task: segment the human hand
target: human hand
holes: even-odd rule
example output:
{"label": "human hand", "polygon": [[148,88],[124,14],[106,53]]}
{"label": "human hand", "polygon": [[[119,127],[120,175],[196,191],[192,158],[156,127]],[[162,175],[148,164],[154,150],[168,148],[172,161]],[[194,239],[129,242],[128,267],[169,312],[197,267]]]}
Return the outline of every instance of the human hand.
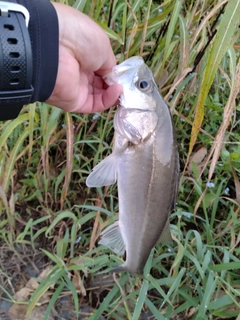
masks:
{"label": "human hand", "polygon": [[47,102],[66,111],[72,112],[91,113],[104,110],[113,106],[122,91],[122,86],[117,84],[109,87],[105,84],[101,77],[111,71],[112,67],[116,64],[115,58],[108,38],[104,31],[92,20],[82,13],[68,6],[58,3],[52,3],[56,10],[59,22],[59,64],[55,87]]}

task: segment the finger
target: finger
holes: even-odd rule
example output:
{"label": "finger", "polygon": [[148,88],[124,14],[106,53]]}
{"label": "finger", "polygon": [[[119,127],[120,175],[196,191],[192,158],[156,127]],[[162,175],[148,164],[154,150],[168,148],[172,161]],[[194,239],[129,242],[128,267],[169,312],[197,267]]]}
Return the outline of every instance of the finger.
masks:
{"label": "finger", "polygon": [[94,89],[101,89],[101,91],[104,87],[104,83],[105,83],[102,78],[102,77],[95,75],[95,77],[94,77],[92,85],[93,85]]}
{"label": "finger", "polygon": [[[103,90],[101,89],[105,89],[105,90],[109,87],[103,79],[103,78],[97,75],[96,76],[93,72],[93,74],[89,74],[88,78],[89,82],[90,85],[94,87],[95,91],[96,92],[94,93],[99,93]],[[100,89],[101,90],[97,91],[95,90]]]}
{"label": "finger", "polygon": [[104,109],[107,109],[115,105],[118,100],[121,93],[122,93],[123,89],[122,85],[118,84],[114,84],[114,85],[107,87],[109,88],[105,90],[102,98],[103,102]]}
{"label": "finger", "polygon": [[81,108],[80,112],[85,113],[89,113],[100,112],[111,107],[115,105],[122,91],[122,86],[118,84],[116,84],[109,87],[109,88],[98,93],[94,89],[94,94],[89,94],[87,99],[85,103]]}

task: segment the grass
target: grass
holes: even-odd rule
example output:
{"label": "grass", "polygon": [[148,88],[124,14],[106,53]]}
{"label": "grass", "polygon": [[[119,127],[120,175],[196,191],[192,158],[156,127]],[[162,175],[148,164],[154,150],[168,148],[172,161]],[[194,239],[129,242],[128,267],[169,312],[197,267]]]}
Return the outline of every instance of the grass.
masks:
{"label": "grass", "polygon": [[[48,293],[48,305],[45,316],[47,320],[54,304],[64,294],[72,296],[76,313],[81,312],[81,305],[86,304],[92,307],[87,319],[98,319],[102,315],[107,319],[119,319],[138,320],[144,312],[151,319],[235,319],[240,319],[240,181],[240,126],[239,117],[240,55],[239,30],[240,0],[220,1],[170,0],[162,1],[99,1],[69,0],[68,4],[86,13],[101,25],[111,38],[113,49],[119,62],[133,55],[142,55],[154,74],[162,94],[170,108],[176,130],[180,156],[181,176],[177,205],[171,217],[171,230],[174,240],[174,246],[158,245],[153,249],[146,266],[144,280],[124,274],[117,279],[114,275],[112,285],[104,286],[105,272],[119,264],[122,260],[102,246],[97,245],[100,230],[113,221],[118,208],[116,186],[99,189],[88,189],[85,184],[86,178],[94,165],[111,152],[112,147],[114,110],[94,115],[67,114],[60,110],[44,104],[35,104],[25,107],[18,119],[1,123],[0,149],[0,242],[2,255],[6,249],[17,254],[22,245],[30,247],[36,252],[40,250],[52,268],[32,292],[30,300],[24,302],[16,301],[13,288],[6,285],[11,280],[7,261],[0,266],[0,287],[4,296],[18,304],[27,304],[27,316],[40,303],[44,294]],[[93,298],[97,290],[89,286],[90,280],[100,276],[101,280],[98,285],[99,294],[96,302]],[[204,158],[199,157],[201,149],[207,151]]]}

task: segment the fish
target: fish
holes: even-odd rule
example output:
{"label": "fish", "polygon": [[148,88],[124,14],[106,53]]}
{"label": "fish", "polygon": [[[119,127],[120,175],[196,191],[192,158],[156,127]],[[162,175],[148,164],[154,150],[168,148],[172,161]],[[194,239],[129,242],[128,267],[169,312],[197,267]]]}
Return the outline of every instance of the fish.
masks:
{"label": "fish", "polygon": [[142,275],[147,260],[153,247],[160,241],[167,244],[173,242],[170,230],[170,215],[175,205],[178,191],[179,177],[179,158],[175,132],[170,112],[159,91],[154,79],[152,72],[141,57],[134,56],[115,66],[103,79],[109,85],[117,83],[122,85],[123,91],[119,99],[119,105],[114,116],[114,145],[112,153],[95,166],[85,182],[88,187],[95,187],[108,186],[118,182],[119,220],[109,226],[101,232],[101,239],[98,243],[106,246],[118,255],[123,256],[126,251],[126,261],[111,272],[128,272],[135,275]]}

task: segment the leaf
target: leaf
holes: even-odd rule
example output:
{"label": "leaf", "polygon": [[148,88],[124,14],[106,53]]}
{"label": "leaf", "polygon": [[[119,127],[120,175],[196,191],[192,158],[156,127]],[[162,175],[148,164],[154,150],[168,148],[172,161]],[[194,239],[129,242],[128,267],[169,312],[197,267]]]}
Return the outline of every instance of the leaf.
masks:
{"label": "leaf", "polygon": [[64,211],[60,213],[59,213],[55,219],[53,221],[46,231],[45,234],[46,238],[48,235],[57,223],[64,219],[72,219],[76,224],[78,220],[77,218],[72,212],[68,211]]}
{"label": "leaf", "polygon": [[60,278],[63,277],[66,271],[63,269],[61,269],[53,268],[51,273],[40,283],[38,287],[34,292],[29,302],[27,312],[27,316],[28,318],[31,314],[34,308],[37,304],[39,300],[49,289],[50,288],[55,285]]}
{"label": "leaf", "polygon": [[208,180],[210,181],[212,177],[223,145],[225,141],[224,136],[227,129],[229,125],[231,119],[235,104],[235,101],[239,93],[240,89],[240,62],[239,60],[236,70],[236,74],[232,81],[232,85],[231,92],[225,107],[224,110],[222,123],[215,138],[214,143],[212,148],[214,152],[211,164],[209,171]]}
{"label": "leaf", "polygon": [[73,151],[74,137],[73,124],[72,117],[70,113],[66,113],[66,144],[67,142],[66,151],[67,158],[66,161],[66,167],[65,178],[61,194],[60,205],[61,203],[61,210],[63,209],[64,203],[66,199],[67,194],[69,185],[70,184],[71,176],[73,165]]}
{"label": "leaf", "polygon": [[139,294],[135,307],[133,315],[132,320],[138,320],[140,317],[141,312],[143,307],[143,305],[146,299],[147,295],[148,288],[149,286],[149,282],[145,280],[143,280],[143,283],[141,288]]}
{"label": "leaf", "polygon": [[147,11],[145,16],[144,29],[143,27],[142,38],[140,50],[140,54],[142,57],[144,49],[144,48],[146,37],[146,33],[148,25],[148,23],[150,16],[150,11],[152,4],[152,0],[149,0],[148,2]]}
{"label": "leaf", "polygon": [[9,123],[5,124],[4,128],[1,132],[0,141],[0,149],[2,148],[4,143],[7,141],[8,137],[12,134],[14,129],[18,126],[22,124],[29,119],[29,115],[28,114],[24,114],[19,116],[18,117]]}
{"label": "leaf", "polygon": [[172,38],[175,31],[176,26],[179,18],[179,15],[182,3],[182,0],[177,0],[174,7],[173,11],[171,15],[171,18],[169,26],[167,29],[166,40],[164,48],[164,53],[162,65],[162,69],[164,67],[165,63],[169,57],[170,53],[170,45],[173,43]]}
{"label": "leaf", "polygon": [[8,161],[6,164],[5,170],[6,174],[5,174],[3,183],[2,183],[4,191],[8,192],[8,189],[12,175],[13,175],[13,170],[15,163],[17,157],[19,153],[23,143],[29,134],[29,128],[27,127],[21,134],[17,141],[16,141],[15,145],[10,154],[10,158],[9,156]]}
{"label": "leaf", "polygon": [[204,319],[204,314],[205,316],[207,309],[208,311],[209,304],[212,297],[214,291],[217,285],[218,280],[217,277],[214,280],[214,273],[211,271],[209,274],[208,279],[206,279],[206,285],[204,294],[201,300],[200,306],[199,306],[197,315],[195,319],[197,320],[201,320]]}
{"label": "leaf", "polygon": [[[54,309],[54,305],[59,297],[61,293],[64,288],[65,285],[63,281],[56,289],[53,294],[47,306],[47,308],[44,316],[44,320],[49,320],[50,318],[50,314],[53,307]],[[36,320],[35,318],[34,320]]]}
{"label": "leaf", "polygon": [[237,202],[240,203],[240,182],[238,178],[238,176],[236,172],[233,167],[234,166],[231,166],[232,172],[233,174],[235,187],[236,197]]}
{"label": "leaf", "polygon": [[164,291],[161,287],[158,280],[153,277],[149,274],[148,274],[146,278],[148,279],[153,286],[159,293],[170,306],[173,306],[167,295],[166,295]]}
{"label": "leaf", "polygon": [[152,302],[147,298],[146,298],[145,302],[148,307],[155,317],[155,319],[162,320],[167,320],[158,310]]}
{"label": "leaf", "polygon": [[105,31],[109,38],[117,41],[122,45],[124,44],[124,42],[122,38],[111,29],[104,24],[104,23],[97,21],[96,21],[103,30]]}
{"label": "leaf", "polygon": [[80,11],[83,11],[84,8],[87,1],[88,0],[77,0],[73,5],[74,8]]}
{"label": "leaf", "polygon": [[203,161],[207,154],[207,148],[203,146],[195,152],[190,158],[189,160],[189,164],[187,169],[189,174],[192,174],[193,172],[193,163],[195,163],[197,168],[198,176],[199,176],[201,168],[201,165]]}
{"label": "leaf", "polygon": [[216,35],[211,48],[209,56],[207,60],[206,66],[201,85],[200,86],[200,90],[196,104],[196,112],[192,128],[190,143],[186,165],[188,164],[189,158],[194,146],[204,118],[204,107],[207,96],[214,79],[216,73],[219,65],[221,61],[229,47],[232,43],[234,34],[237,28],[239,22],[240,10],[240,0],[231,0],[227,5],[225,11],[223,15]]}
{"label": "leaf", "polygon": [[[98,320],[102,314],[105,310],[109,310],[109,306],[111,302],[116,296],[119,291],[119,289],[118,285],[115,285],[109,292],[108,294],[101,303],[100,306],[97,311],[92,314],[88,319],[89,320]],[[127,281],[128,277],[128,275],[124,275],[120,280],[119,282],[123,287],[123,284]]]}
{"label": "leaf", "polygon": [[220,271],[218,272],[225,270],[240,270],[240,259],[239,262],[232,262],[220,264],[212,266],[209,266],[209,270],[210,269],[214,271]]}

